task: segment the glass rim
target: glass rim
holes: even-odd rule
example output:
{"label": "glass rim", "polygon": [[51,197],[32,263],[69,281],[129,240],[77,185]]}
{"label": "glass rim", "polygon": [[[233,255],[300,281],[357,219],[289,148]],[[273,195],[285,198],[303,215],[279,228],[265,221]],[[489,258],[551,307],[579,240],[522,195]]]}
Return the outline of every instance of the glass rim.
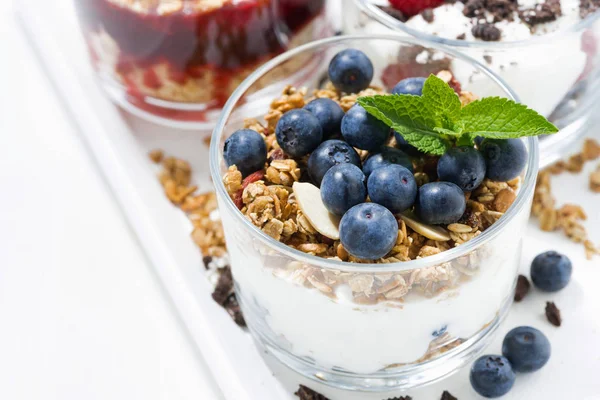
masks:
{"label": "glass rim", "polygon": [[396,34],[362,34],[337,36],[308,43],[283,53],[264,64],[256,70],[241,83],[227,101],[219,117],[212,134],[210,148],[210,170],[217,197],[222,196],[226,200],[220,202],[220,210],[223,205],[226,209],[219,212],[231,212],[250,234],[258,238],[268,247],[297,261],[327,269],[366,273],[402,271],[425,268],[445,263],[470,253],[499,234],[502,230],[528,203],[527,199],[532,195],[537,175],[539,153],[537,137],[527,137],[528,153],[527,170],[516,200],[501,218],[478,236],[461,245],[434,255],[419,259],[390,263],[354,263],[320,257],[308,254],[288,246],[272,238],[249,221],[234,204],[223,184],[220,165],[220,139],[226,123],[234,108],[245,93],[257,80],[280,64],[304,52],[314,50],[328,45],[359,40],[389,40],[411,45],[416,45],[441,51],[456,58],[469,63],[480,69],[484,74],[498,85],[513,100],[518,102],[518,96],[507,86],[505,82],[488,68],[472,58],[452,49],[426,41]]}
{"label": "glass rim", "polygon": [[393,30],[398,30],[417,38],[423,39],[448,46],[466,48],[477,48],[494,50],[519,46],[526,46],[545,43],[551,44],[556,37],[568,33],[573,33],[583,31],[589,27],[600,18],[600,11],[595,12],[588,16],[582,19],[577,23],[544,35],[535,35],[528,39],[524,39],[512,41],[500,41],[496,42],[486,41],[471,41],[446,38],[424,32],[408,27],[405,23],[394,18],[381,9],[371,0],[352,0],[358,7],[370,17],[376,21]]}

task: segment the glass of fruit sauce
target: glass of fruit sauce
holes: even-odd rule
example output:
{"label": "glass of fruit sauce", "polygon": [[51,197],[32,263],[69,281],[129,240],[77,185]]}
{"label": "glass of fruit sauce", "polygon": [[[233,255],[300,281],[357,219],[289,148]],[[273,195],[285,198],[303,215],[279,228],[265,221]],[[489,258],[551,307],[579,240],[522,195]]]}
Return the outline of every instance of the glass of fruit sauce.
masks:
{"label": "glass of fruit sauce", "polygon": [[[325,0],[78,0],[76,4],[81,25],[93,64],[103,85],[113,100],[127,110],[146,119],[171,126],[197,129],[212,128],[212,124],[228,97],[242,80],[258,66],[274,56],[290,48],[330,34],[325,17]],[[307,64],[295,66],[300,70]]]}

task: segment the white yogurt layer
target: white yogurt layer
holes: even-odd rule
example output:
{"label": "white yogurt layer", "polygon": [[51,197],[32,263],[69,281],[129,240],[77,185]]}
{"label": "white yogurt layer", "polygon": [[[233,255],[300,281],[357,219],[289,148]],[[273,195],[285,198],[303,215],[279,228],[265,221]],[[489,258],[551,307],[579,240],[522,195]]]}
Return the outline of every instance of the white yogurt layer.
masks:
{"label": "white yogurt layer", "polygon": [[432,333],[443,328],[454,338],[469,339],[497,317],[502,307],[512,296],[521,250],[521,236],[528,214],[524,207],[505,229],[487,244],[484,250],[478,253],[479,259],[472,277],[465,276],[453,287],[434,297],[428,297],[416,291],[409,292],[403,302],[360,305],[353,302],[351,289],[344,284],[337,287],[332,297],[316,289],[302,286],[289,279],[276,276],[272,272],[298,263],[285,256],[266,249],[256,240],[251,243],[243,239],[241,232],[229,232],[228,243],[234,277],[239,288],[247,322],[252,329],[278,343],[281,347],[297,356],[313,358],[321,368],[337,367],[352,372],[366,374],[373,373],[394,364],[412,363],[425,356],[431,341],[435,339]]}
{"label": "white yogurt layer", "polygon": [[[460,35],[465,34],[465,47],[454,47],[490,68],[497,74],[515,91],[522,102],[545,116],[549,116],[571,89],[583,72],[587,57],[582,48],[582,32],[565,32],[579,21],[579,0],[561,0],[562,15],[555,21],[534,26],[532,29],[515,15],[514,21],[501,21],[495,24],[502,32],[501,42],[520,42],[500,47],[496,46],[497,42],[484,42],[474,37],[471,32],[472,19],[463,15],[464,4],[459,1],[453,4],[445,4],[432,10],[435,18],[430,24],[420,15],[416,15],[406,22],[406,26],[414,30],[448,39],[455,39]],[[464,90],[472,91],[482,97],[501,95],[497,87],[481,76],[472,68],[463,63],[453,62],[452,71],[461,84]],[[371,19],[358,18],[358,20],[351,20],[347,27],[350,32],[379,32],[383,29],[390,33],[382,24]],[[538,36],[561,31],[565,33],[554,36],[551,40],[538,43],[530,40]],[[536,0],[519,0],[522,9],[531,8],[542,1]],[[385,1],[373,1],[380,5],[390,5]],[[468,46],[468,42],[477,42],[477,45]]]}

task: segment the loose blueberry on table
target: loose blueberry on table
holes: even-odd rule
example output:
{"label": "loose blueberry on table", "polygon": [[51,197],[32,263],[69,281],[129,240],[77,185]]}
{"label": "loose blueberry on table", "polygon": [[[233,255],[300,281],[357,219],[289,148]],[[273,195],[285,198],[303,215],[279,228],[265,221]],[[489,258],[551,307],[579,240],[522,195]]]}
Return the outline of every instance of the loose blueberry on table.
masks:
{"label": "loose blueberry on table", "polygon": [[[426,78],[417,77],[404,79],[396,84],[390,94],[374,85],[375,69],[367,54],[357,49],[346,49],[334,56],[329,65],[330,94],[323,89],[283,113],[275,125],[271,120],[266,127],[253,120],[226,141],[223,156],[229,169],[224,178],[225,185],[236,205],[258,228],[275,239],[300,250],[308,243],[318,245],[312,254],[329,258],[346,256],[343,261],[363,261],[386,262],[386,257],[396,256],[395,260],[408,261],[418,255],[402,256],[393,253],[400,231],[423,236],[423,240],[443,250],[459,245],[452,238],[452,230],[464,222],[477,234],[492,226],[477,215],[486,210],[502,216],[508,207],[497,209],[494,201],[478,200],[495,196],[494,188],[501,187],[517,197],[521,175],[527,164],[528,150],[522,137],[554,133],[558,129],[534,111],[506,99],[496,98],[475,99],[473,93],[457,92],[448,83],[455,83],[451,73],[444,71]],[[499,357],[483,359],[473,371],[472,379],[479,392],[495,395],[511,388],[514,377],[508,360]],[[532,273],[534,284],[552,291],[568,282],[571,266],[548,255]],[[276,193],[280,194],[278,208],[268,212],[285,214],[287,220],[272,224],[251,201],[262,195],[266,205]],[[357,97],[356,103],[341,102],[340,97],[350,95]],[[490,389],[492,382],[503,382],[500,388]],[[509,352],[510,358],[522,359]],[[245,180],[235,176],[241,173]]]}

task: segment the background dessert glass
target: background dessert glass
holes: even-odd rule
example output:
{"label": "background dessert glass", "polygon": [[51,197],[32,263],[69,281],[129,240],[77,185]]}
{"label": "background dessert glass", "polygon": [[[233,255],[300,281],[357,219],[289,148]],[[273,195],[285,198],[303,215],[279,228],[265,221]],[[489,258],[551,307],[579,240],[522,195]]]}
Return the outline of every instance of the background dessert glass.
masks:
{"label": "background dessert glass", "polygon": [[[105,89],[114,101],[127,110],[147,120],[180,128],[212,129],[222,106],[238,84],[257,67],[274,56],[288,49],[331,34],[325,16],[326,0],[210,0],[76,0],[76,5],[80,22],[93,64]],[[287,66],[298,71],[303,65]]]}
{"label": "background dessert glass", "polygon": [[511,304],[521,251],[522,236],[529,214],[537,170],[538,154],[537,139],[529,138],[525,140],[529,153],[528,163],[522,177],[522,184],[516,200],[506,214],[481,235],[449,251],[408,262],[388,264],[355,264],[317,257],[298,251],[275,240],[253,225],[235,206],[222,183],[222,177],[227,169],[222,156],[223,142],[237,129],[241,128],[243,117],[261,119],[268,109],[269,102],[248,104],[244,99],[261,80],[268,79],[273,87],[282,88],[289,83],[290,76],[281,72],[281,67],[299,57],[318,60],[320,68],[300,83],[311,91],[324,82],[329,61],[334,54],[345,48],[359,48],[371,58],[375,67],[374,85],[381,85],[400,57],[417,46],[423,51],[435,51],[459,65],[464,64],[476,69],[506,97],[516,99],[514,93],[495,75],[477,62],[452,50],[446,50],[412,38],[367,35],[330,38],[305,45],[281,55],[258,69],[239,86],[225,106],[213,133],[210,154],[211,173],[215,186],[238,297],[248,326],[257,343],[294,370],[308,377],[341,388],[377,391],[393,388],[409,388],[433,381],[453,372],[472,359],[488,342]]}
{"label": "background dessert glass", "polygon": [[[375,0],[352,0],[347,2],[344,23],[345,33],[384,33],[397,32],[444,45],[461,52],[488,66],[510,86],[524,103],[547,117],[561,129],[561,133],[540,138],[540,166],[546,166],[566,153],[571,145],[588,129],[594,106],[600,99],[600,50],[597,45],[600,40],[600,12],[596,13],[565,29],[538,36],[532,36],[529,40],[488,42],[484,41],[472,41],[444,38],[417,30],[391,16],[378,6],[386,2]],[[481,80],[475,70],[467,68],[462,71],[455,68],[455,73],[465,89],[486,96],[497,95],[497,88],[487,85],[486,79]]]}

